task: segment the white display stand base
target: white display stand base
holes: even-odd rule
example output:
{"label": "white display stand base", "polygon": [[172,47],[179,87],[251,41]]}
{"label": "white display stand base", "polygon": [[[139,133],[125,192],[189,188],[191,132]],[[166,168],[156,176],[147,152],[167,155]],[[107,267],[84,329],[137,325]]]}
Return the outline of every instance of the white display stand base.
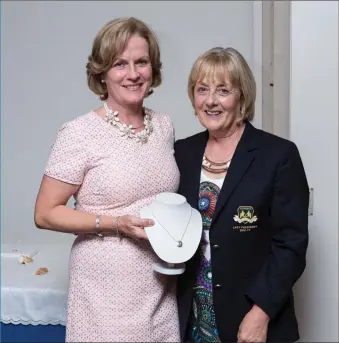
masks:
{"label": "white display stand base", "polygon": [[185,269],[185,263],[176,264],[166,263],[168,262],[163,262],[161,263],[155,263],[153,264],[153,268],[156,272],[167,275],[179,275],[184,273]]}

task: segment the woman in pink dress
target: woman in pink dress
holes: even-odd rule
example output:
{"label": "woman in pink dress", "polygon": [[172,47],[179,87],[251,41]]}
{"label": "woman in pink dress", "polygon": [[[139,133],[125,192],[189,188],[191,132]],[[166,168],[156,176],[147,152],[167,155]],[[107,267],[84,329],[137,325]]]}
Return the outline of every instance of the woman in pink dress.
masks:
{"label": "woman in pink dress", "polygon": [[[72,119],[60,128],[49,157],[36,202],[35,223],[38,228],[78,235],[72,247],[70,261],[70,278],[66,342],[180,342],[179,335],[175,277],[162,275],[153,271],[152,264],[158,260],[147,239],[144,228],[153,225],[153,221],[139,218],[139,210],[150,203],[159,192],[176,192],[179,184],[179,173],[174,157],[174,130],[169,116],[144,107],[143,102],[161,82],[161,64],[159,47],[154,33],[143,23],[133,18],[114,20],[108,23],[97,33],[87,65],[87,77],[89,88],[103,100],[103,106]],[[66,205],[72,195],[76,201],[74,210]]]}

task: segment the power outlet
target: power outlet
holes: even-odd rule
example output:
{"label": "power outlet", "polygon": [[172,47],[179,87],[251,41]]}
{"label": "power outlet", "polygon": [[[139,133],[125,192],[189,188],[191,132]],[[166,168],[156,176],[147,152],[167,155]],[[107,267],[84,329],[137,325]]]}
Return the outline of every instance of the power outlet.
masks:
{"label": "power outlet", "polygon": [[314,190],[315,189],[311,188],[309,190],[309,204],[308,215],[311,216],[313,215],[314,211]]}

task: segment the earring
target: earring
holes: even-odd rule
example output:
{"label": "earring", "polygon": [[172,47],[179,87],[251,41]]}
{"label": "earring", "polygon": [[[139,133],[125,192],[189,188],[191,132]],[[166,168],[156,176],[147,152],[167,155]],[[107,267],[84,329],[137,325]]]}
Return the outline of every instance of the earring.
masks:
{"label": "earring", "polygon": [[101,79],[101,83],[105,83],[105,80]]}
{"label": "earring", "polygon": [[154,93],[153,89],[151,88],[150,88],[147,94],[147,96],[149,96]]}

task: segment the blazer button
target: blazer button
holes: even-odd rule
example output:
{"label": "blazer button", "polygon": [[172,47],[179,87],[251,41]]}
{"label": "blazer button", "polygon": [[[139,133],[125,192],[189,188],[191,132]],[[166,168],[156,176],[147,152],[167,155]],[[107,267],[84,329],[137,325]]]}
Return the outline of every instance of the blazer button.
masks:
{"label": "blazer button", "polygon": [[216,284],[215,287],[217,289],[222,288],[222,285],[220,284]]}
{"label": "blazer button", "polygon": [[219,245],[215,244],[214,246],[213,244],[213,249],[219,249],[221,247]]}

